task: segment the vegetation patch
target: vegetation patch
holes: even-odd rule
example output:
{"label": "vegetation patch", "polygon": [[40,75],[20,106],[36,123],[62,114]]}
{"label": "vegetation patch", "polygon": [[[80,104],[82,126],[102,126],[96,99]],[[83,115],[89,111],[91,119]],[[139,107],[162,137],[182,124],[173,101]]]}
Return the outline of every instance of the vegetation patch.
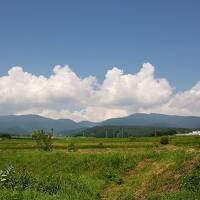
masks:
{"label": "vegetation patch", "polygon": [[[34,140],[28,139],[18,139],[0,140],[0,200],[37,200],[98,200],[102,199],[107,200],[128,200],[157,199],[172,200],[179,199],[183,200],[194,199],[199,199],[200,165],[199,149],[196,145],[198,140],[193,137],[180,137],[170,136],[170,144],[166,145],[159,144],[161,137],[119,138],[105,138],[101,139],[97,138],[88,138],[52,139],[52,150],[42,151]],[[188,139],[188,144],[184,141]]]}
{"label": "vegetation patch", "polygon": [[162,136],[160,140],[160,144],[164,144],[163,145],[169,144],[169,140],[168,136]]}

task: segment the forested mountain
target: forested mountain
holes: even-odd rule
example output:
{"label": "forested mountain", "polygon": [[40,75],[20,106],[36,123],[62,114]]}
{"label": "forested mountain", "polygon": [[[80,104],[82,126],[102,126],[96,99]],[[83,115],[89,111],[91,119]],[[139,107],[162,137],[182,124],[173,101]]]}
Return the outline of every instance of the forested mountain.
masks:
{"label": "forested mountain", "polygon": [[186,128],[195,129],[200,128],[200,117],[180,116],[169,115],[155,114],[147,114],[137,113],[126,117],[118,118],[114,118],[103,121],[104,122],[95,123],[88,121],[76,122],[72,120],[68,119],[62,119],[56,120],[43,117],[35,115],[18,115],[0,116],[0,133],[23,134],[30,134],[33,130],[38,129],[42,129],[49,130],[53,128],[55,133],[62,135],[68,135],[84,131],[89,129],[87,128],[96,127],[114,126],[121,127],[136,127],[151,127],[152,129],[157,128]]}

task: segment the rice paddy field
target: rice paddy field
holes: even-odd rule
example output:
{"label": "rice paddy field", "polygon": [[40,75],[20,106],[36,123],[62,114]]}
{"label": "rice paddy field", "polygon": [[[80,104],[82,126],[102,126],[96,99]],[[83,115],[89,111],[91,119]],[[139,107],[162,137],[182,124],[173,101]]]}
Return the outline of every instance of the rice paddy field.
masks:
{"label": "rice paddy field", "polygon": [[[38,149],[35,142],[31,139],[8,139],[0,140],[0,199],[3,200],[101,200],[141,200],[145,199],[150,200],[196,200],[200,199],[200,137],[196,136],[171,136],[167,145],[160,144],[160,137],[111,138],[68,138],[54,139],[53,144],[53,151],[47,152]],[[75,147],[73,151],[69,151],[68,147],[72,142]]]}

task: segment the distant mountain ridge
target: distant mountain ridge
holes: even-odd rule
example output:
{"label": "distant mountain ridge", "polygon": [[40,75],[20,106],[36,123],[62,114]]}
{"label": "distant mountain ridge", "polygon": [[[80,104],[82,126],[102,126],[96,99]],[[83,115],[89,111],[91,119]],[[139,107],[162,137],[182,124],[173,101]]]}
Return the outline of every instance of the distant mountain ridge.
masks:
{"label": "distant mountain ridge", "polygon": [[8,116],[0,116],[0,132],[10,133],[15,134],[29,134],[34,130],[38,129],[42,129],[49,130],[53,128],[56,133],[64,132],[68,132],[72,130],[91,127],[92,122],[76,123],[75,121],[68,119],[60,119],[56,120],[36,115],[10,115]]}
{"label": "distant mountain ridge", "polygon": [[189,116],[185,116],[167,115],[154,113],[148,114],[140,113],[136,113],[131,115],[130,116],[118,118],[114,118],[106,120],[101,123],[103,125],[118,125],[136,126],[142,126],[157,127],[176,128],[200,128],[200,117]]}
{"label": "distant mountain ridge", "polygon": [[67,135],[71,132],[75,132],[77,130],[84,130],[84,129],[96,126],[141,126],[154,127],[177,128],[200,128],[200,117],[184,116],[167,115],[152,113],[150,114],[136,113],[126,117],[117,118],[113,118],[106,120],[102,122],[96,123],[88,121],[76,122],[72,120],[68,119],[60,119],[56,120],[36,115],[16,115],[0,116],[0,132],[16,134],[30,134],[33,130],[37,129],[41,129],[50,130],[52,127],[57,134]]}

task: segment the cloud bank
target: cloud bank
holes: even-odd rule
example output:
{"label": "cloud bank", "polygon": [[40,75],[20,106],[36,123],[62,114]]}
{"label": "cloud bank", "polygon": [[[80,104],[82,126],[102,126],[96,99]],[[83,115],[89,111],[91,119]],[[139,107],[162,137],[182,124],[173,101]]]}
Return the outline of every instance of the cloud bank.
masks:
{"label": "cloud bank", "polygon": [[84,120],[99,121],[114,117],[122,117],[137,112],[156,112],[168,114],[189,115],[200,115],[200,82],[195,85],[191,90],[173,94],[173,88],[165,78],[156,78],[154,74],[155,69],[153,65],[149,63],[144,63],[139,72],[135,74],[126,74],[120,69],[115,67],[110,70],[108,70],[101,85],[94,76],[89,76],[85,78],[81,78],[71,70],[69,66],[54,66],[51,77],[37,76],[24,71],[22,67],[15,66],[11,68],[6,76],[0,77],[0,115],[17,114],[36,114],[57,119],[58,118],[69,118],[78,121]]}

